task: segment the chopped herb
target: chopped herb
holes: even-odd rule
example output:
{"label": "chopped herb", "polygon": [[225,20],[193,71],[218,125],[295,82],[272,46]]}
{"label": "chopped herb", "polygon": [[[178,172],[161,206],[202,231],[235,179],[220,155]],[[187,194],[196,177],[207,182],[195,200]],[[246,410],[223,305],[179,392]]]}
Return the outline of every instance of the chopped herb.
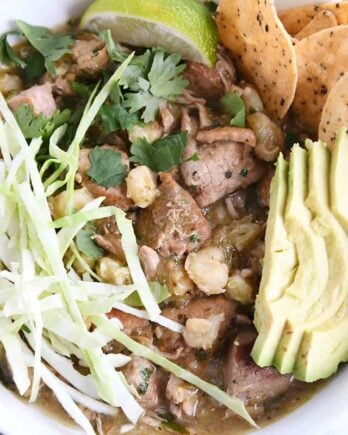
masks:
{"label": "chopped herb", "polygon": [[26,65],[22,72],[22,76],[24,80],[28,85],[34,82],[44,74],[45,70],[45,60],[41,53],[35,50],[26,59]]}
{"label": "chopped herb", "polygon": [[129,159],[133,162],[145,165],[149,167],[155,172],[162,171],[167,171],[174,166],[179,165],[182,161],[182,155],[188,140],[188,132],[183,132],[178,134],[173,135],[157,140],[151,144],[144,138],[140,139],[131,145],[130,151],[133,156]]}
{"label": "chopped herb", "polygon": [[24,135],[27,139],[41,137],[45,139],[49,137],[53,132],[56,128],[68,122],[71,114],[70,110],[66,109],[62,111],[56,111],[51,118],[47,118],[40,114],[37,116],[35,116],[32,106],[24,105],[16,109],[14,113],[16,119]]}
{"label": "chopped herb", "polygon": [[103,254],[103,250],[96,244],[92,238],[95,234],[96,233],[92,230],[80,230],[76,237],[76,243],[79,250],[81,252],[91,258],[96,259],[100,258]]}
{"label": "chopped herb", "polygon": [[26,64],[26,62],[19,57],[12,48],[10,44],[8,43],[7,38],[9,35],[13,34],[17,35],[19,33],[17,32],[8,32],[1,36],[0,41],[0,63],[4,65],[11,65],[13,64],[22,68],[25,68]]}
{"label": "chopped herb", "polygon": [[167,412],[165,413],[160,413],[158,417],[162,420],[161,427],[164,430],[168,430],[172,432],[175,432],[185,434],[189,434],[189,433],[186,428],[177,422],[176,422],[174,417],[171,413]]}
{"label": "chopped herb", "polygon": [[22,331],[26,333],[31,333],[31,329],[27,326],[29,325],[23,324],[21,328]]}
{"label": "chopped herb", "polygon": [[141,123],[139,118],[136,113],[129,113],[123,106],[119,104],[113,105],[103,105],[99,112],[101,120],[103,131],[106,134],[119,130],[125,130],[130,131],[134,125],[137,125]]}
{"label": "chopped herb", "polygon": [[244,168],[240,171],[240,176],[243,177],[247,177],[249,172],[248,169]]}
{"label": "chopped herb", "polygon": [[78,94],[80,96],[87,99],[89,98],[95,87],[95,85],[88,85],[80,82],[74,81],[71,84],[71,86],[74,92]]}
{"label": "chopped herb", "polygon": [[[151,291],[155,298],[157,303],[161,303],[171,296],[168,286],[164,284],[160,284],[159,282],[155,281],[154,282],[150,282],[149,284]],[[128,305],[135,307],[143,307],[143,304],[141,300],[137,291],[136,291],[126,298],[124,302]]]}
{"label": "chopped herb", "polygon": [[142,381],[137,389],[137,390],[141,395],[145,395],[148,389],[150,379],[153,373],[153,370],[149,368],[144,368],[144,369],[140,371],[140,373],[143,383]]}
{"label": "chopped herb", "polygon": [[193,243],[199,242],[200,240],[199,236],[196,234],[192,234],[190,237],[190,241]]}
{"label": "chopped herb", "polygon": [[119,83],[120,86],[125,89],[129,89],[136,92],[140,89],[139,86],[138,81],[141,77],[145,77],[148,73],[151,66],[152,56],[152,50],[148,50],[143,54],[138,56],[134,56],[130,64],[127,68],[120,80]]}
{"label": "chopped herb", "polygon": [[245,127],[245,121],[246,113],[245,104],[241,97],[235,92],[226,94],[221,100],[221,103],[226,113],[227,113],[233,117],[230,122],[231,126]]}
{"label": "chopped herb", "polygon": [[[125,106],[130,109],[130,113],[135,113],[141,110],[145,109],[141,116],[145,123],[150,122],[154,120],[159,109],[161,101],[167,100],[171,101],[175,101],[178,96],[181,95],[188,82],[184,80],[181,74],[185,70],[185,65],[180,63],[182,58],[177,54],[166,55],[162,49],[153,50],[153,55],[151,67],[147,74],[141,75],[139,66],[131,71],[135,76],[132,84],[128,84],[130,89],[136,91],[135,93],[129,93],[125,94]],[[123,85],[122,80],[119,85]]]}
{"label": "chopped herb", "polygon": [[110,29],[106,30],[104,30],[100,32],[99,33],[99,37],[103,40],[105,41],[106,46],[110,59],[116,62],[123,63],[121,62],[125,61],[128,56],[125,52],[125,51],[120,48],[120,46],[116,45],[113,39],[112,34]]}
{"label": "chopped herb", "polygon": [[54,33],[50,30],[44,27],[31,25],[23,21],[19,20],[16,23],[22,33],[36,50],[41,53],[45,60],[45,66],[49,73],[53,75],[55,74],[55,68],[53,62],[58,60],[65,54],[70,53],[70,50],[74,43],[73,39],[70,35],[63,33]]}
{"label": "chopped herb", "polygon": [[95,183],[107,188],[117,186],[123,183],[127,173],[127,166],[122,163],[122,156],[120,152],[114,151],[111,149],[103,149],[99,147],[95,147],[89,154],[90,163],[90,167],[87,173],[88,175]]}
{"label": "chopped herb", "polygon": [[189,157],[187,159],[186,158],[184,162],[195,161],[199,161],[200,159],[199,154],[196,152],[194,153]]}

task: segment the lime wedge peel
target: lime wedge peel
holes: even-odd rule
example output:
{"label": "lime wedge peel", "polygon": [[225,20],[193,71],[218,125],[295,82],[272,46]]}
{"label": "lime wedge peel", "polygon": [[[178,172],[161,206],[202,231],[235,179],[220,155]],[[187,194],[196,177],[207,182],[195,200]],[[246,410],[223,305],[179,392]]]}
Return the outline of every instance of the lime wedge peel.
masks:
{"label": "lime wedge peel", "polygon": [[185,59],[203,63],[211,67],[216,63],[217,33],[215,23],[208,10],[196,0],[97,0],[91,4],[82,17],[80,26],[93,31],[98,31],[110,28],[115,41],[141,47],[163,47],[169,52],[179,53]]}

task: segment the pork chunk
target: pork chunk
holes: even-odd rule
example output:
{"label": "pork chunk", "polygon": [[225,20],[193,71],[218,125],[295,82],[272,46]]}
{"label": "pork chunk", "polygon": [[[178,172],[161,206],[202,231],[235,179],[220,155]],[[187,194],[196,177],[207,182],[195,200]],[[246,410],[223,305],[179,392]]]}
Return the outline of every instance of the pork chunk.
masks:
{"label": "pork chunk", "polygon": [[[126,211],[133,205],[133,201],[127,197],[127,188],[125,183],[111,188],[106,188],[93,182],[87,174],[87,172],[90,167],[89,153],[92,149],[81,149],[80,154],[80,163],[79,167],[78,180],[91,194],[95,198],[103,196],[105,197],[103,204],[106,205],[116,206]],[[105,145],[100,148],[111,149],[122,153],[122,162],[129,167],[129,161],[126,153],[119,151],[118,147],[114,147],[107,145]]]}
{"label": "pork chunk", "polygon": [[106,67],[109,61],[109,57],[105,43],[94,35],[89,35],[89,38],[76,40],[72,49],[72,59],[75,63],[75,70],[77,74],[81,75],[94,76],[100,74]]}
{"label": "pork chunk", "polygon": [[218,54],[218,60],[214,68],[210,68],[200,63],[189,61],[187,63],[187,67],[184,73],[184,77],[189,81],[188,89],[192,91],[195,96],[203,98],[214,103],[218,100],[227,92],[231,91],[233,85],[236,80],[236,71],[234,66],[226,51],[220,48]]}
{"label": "pork chunk", "polygon": [[114,308],[108,315],[109,318],[116,318],[122,323],[124,332],[128,335],[133,337],[136,336],[148,336],[151,331],[151,324],[147,319],[143,319],[133,315],[124,312]]}
{"label": "pork chunk", "polygon": [[[223,296],[209,296],[211,297],[198,298],[194,299],[187,304],[185,308],[185,314],[187,319],[184,332],[184,336],[185,340],[190,347],[216,350],[224,338],[232,321],[236,314],[236,304],[234,301],[227,299]],[[195,323],[197,324],[201,323],[201,333],[204,329],[204,323],[207,330],[206,329],[205,334],[200,335],[198,330],[196,336],[197,340],[195,345]],[[208,331],[208,323],[210,324]]]}
{"label": "pork chunk", "polygon": [[285,393],[290,386],[291,380],[290,376],[281,375],[273,367],[262,368],[257,366],[250,357],[251,348],[256,337],[256,335],[252,330],[239,333],[235,339],[230,349],[227,361],[226,372],[227,391],[230,395],[235,396],[243,400],[248,406],[255,405],[261,405],[270,400]]}
{"label": "pork chunk", "polygon": [[180,256],[200,247],[210,237],[210,227],[196,203],[189,193],[178,184],[174,180],[171,175],[164,173],[161,177],[160,195],[156,199],[152,205],[140,212],[136,225],[136,231],[139,237],[141,237],[145,244],[154,249],[163,257]]}
{"label": "pork chunk", "polygon": [[195,192],[194,197],[200,207],[205,207],[242,187],[246,187],[258,181],[262,176],[264,171],[263,164],[255,158],[251,147],[243,144],[231,141],[218,141],[211,144],[205,144],[197,148],[199,160],[186,162],[181,165],[181,169],[184,180],[187,186],[194,188]]}
{"label": "pork chunk", "polygon": [[11,98],[8,103],[11,109],[14,110],[18,109],[21,106],[26,105],[31,106],[36,116],[40,114],[44,115],[46,118],[50,118],[58,108],[52,94],[52,86],[47,83],[43,85],[35,85],[28,89],[21,92],[17,95]]}
{"label": "pork chunk", "polygon": [[157,369],[152,363],[145,359],[140,357],[133,357],[131,362],[127,365],[124,373],[128,383],[134,386],[139,394],[139,403],[148,409],[154,408],[158,405],[159,399],[159,389],[157,373],[156,374]]}

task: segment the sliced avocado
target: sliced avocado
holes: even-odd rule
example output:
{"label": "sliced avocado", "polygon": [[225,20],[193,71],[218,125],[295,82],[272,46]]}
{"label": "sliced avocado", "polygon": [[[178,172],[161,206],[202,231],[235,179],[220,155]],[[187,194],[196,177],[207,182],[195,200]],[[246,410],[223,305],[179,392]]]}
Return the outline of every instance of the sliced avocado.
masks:
{"label": "sliced avocado", "polygon": [[330,196],[332,210],[338,220],[348,234],[348,202],[347,197],[348,177],[348,131],[346,127],[341,128],[336,136],[337,139],[332,151],[332,156],[330,172]]}
{"label": "sliced avocado", "polygon": [[348,362],[348,321],[347,302],[341,307],[334,320],[333,319],[329,328],[329,321],[313,331],[305,333],[301,345],[294,371],[294,375],[296,379],[308,382],[312,382],[320,379],[324,379],[329,377],[335,373],[338,367],[341,362]]}
{"label": "sliced avocado", "polygon": [[[294,372],[297,379],[312,381],[332,375],[337,369],[339,363],[345,359],[348,351],[348,240],[344,230],[329,208],[329,194],[328,190],[329,170],[329,152],[323,143],[316,143],[308,143],[310,156],[309,185],[309,195],[307,203],[315,217],[313,224],[314,229],[325,238],[329,262],[329,275],[325,291],[308,312],[305,324],[305,333]],[[345,148],[348,155],[348,141],[342,144],[340,137],[335,147]]]}
{"label": "sliced avocado", "polygon": [[265,240],[265,252],[263,272],[259,293],[256,300],[254,322],[259,334],[254,345],[252,352],[252,356],[256,363],[263,367],[271,365],[280,338],[282,334],[285,322],[285,318],[274,310],[271,302],[280,299],[283,295],[285,290],[292,282],[297,263],[296,254],[293,243],[289,241],[284,223],[284,215],[288,190],[287,186],[288,174],[288,164],[281,154],[277,163],[276,171],[271,186],[271,191],[270,208]]}
{"label": "sliced avocado", "polygon": [[290,240],[295,244],[299,262],[293,283],[287,288],[281,301],[278,301],[278,307],[279,315],[287,318],[283,334],[280,340],[274,360],[274,364],[281,373],[291,373],[294,367],[304,331],[302,327],[308,313],[313,305],[320,297],[325,289],[328,276],[328,261],[326,251],[325,242],[322,236],[316,234],[311,225],[313,217],[306,204],[308,193],[307,165],[308,159],[307,152],[297,145],[293,147],[290,159],[289,186],[289,192],[285,215],[285,224]]}

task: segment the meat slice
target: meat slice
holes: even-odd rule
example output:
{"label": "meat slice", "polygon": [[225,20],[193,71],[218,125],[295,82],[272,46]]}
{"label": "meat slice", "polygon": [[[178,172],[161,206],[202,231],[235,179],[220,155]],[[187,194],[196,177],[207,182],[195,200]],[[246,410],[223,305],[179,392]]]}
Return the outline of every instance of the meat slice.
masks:
{"label": "meat slice", "polygon": [[21,106],[26,105],[31,106],[36,116],[40,114],[44,115],[46,118],[50,118],[58,108],[52,94],[52,85],[48,83],[43,85],[35,85],[28,89],[21,92],[17,95],[11,98],[8,102],[9,105],[12,110],[15,110]]}
{"label": "meat slice", "polygon": [[181,169],[184,180],[187,186],[193,187],[195,192],[194,197],[200,207],[205,207],[242,187],[246,187],[253,183],[257,182],[262,176],[264,172],[264,167],[262,163],[255,158],[252,148],[247,145],[231,141],[218,141],[211,144],[205,144],[197,148],[199,160],[186,162],[181,165]]}
{"label": "meat slice", "polygon": [[146,337],[150,335],[152,330],[150,322],[146,319],[143,319],[133,315],[124,312],[114,308],[108,315],[109,318],[116,318],[122,323],[124,332],[131,337],[140,336]]}
{"label": "meat slice", "polygon": [[145,359],[140,357],[133,357],[131,362],[126,367],[124,374],[128,383],[134,386],[139,394],[139,403],[148,409],[154,408],[158,405],[159,399],[159,379],[157,375],[157,369],[152,363]]}
{"label": "meat slice", "polygon": [[227,361],[226,372],[227,391],[230,395],[235,396],[243,400],[248,406],[255,405],[261,405],[270,400],[285,393],[291,383],[291,377],[279,374],[273,367],[261,368],[256,365],[251,358],[250,353],[257,334],[250,330],[239,333],[235,339],[230,349]]}
{"label": "meat slice", "polygon": [[226,51],[221,48],[219,48],[218,59],[215,68],[210,68],[200,63],[189,61],[187,63],[187,67],[184,73],[184,77],[188,80],[189,84],[188,87],[197,97],[201,97],[211,102],[215,103],[227,92],[231,91],[236,80],[236,71],[234,66]]}
{"label": "meat slice", "polygon": [[250,129],[246,128],[242,128],[230,126],[225,126],[221,127],[217,127],[212,129],[206,130],[201,130],[197,135],[197,141],[204,143],[213,143],[217,141],[232,141],[240,143],[244,143],[253,147],[257,146],[256,145],[256,137],[254,132]]}
{"label": "meat slice", "polygon": [[94,240],[103,250],[112,255],[122,264],[126,264],[126,261],[121,241],[121,235],[119,231],[114,217],[101,219],[96,221],[96,226],[97,232],[94,237]]}
{"label": "meat slice", "polygon": [[[102,196],[106,197],[103,203],[105,205],[117,206],[126,212],[133,204],[133,201],[129,198],[127,198],[127,188],[125,183],[111,188],[106,188],[93,182],[87,174],[87,172],[90,167],[89,152],[90,154],[91,149],[84,148],[86,149],[81,149],[80,153],[79,172],[76,180],[89,191],[93,197],[97,198]],[[107,149],[112,149],[121,153],[122,157],[122,162],[129,167],[129,162],[127,154],[121,151],[116,147],[104,145],[100,148]]]}
{"label": "meat slice", "polygon": [[210,237],[210,227],[196,203],[189,193],[184,189],[167,173],[162,173],[161,178],[160,194],[153,203],[153,204],[140,212],[136,225],[137,235],[142,238],[145,244],[156,250],[162,257],[180,256],[200,247]]}
{"label": "meat slice", "polygon": [[83,39],[77,39],[74,44],[71,54],[72,59],[75,63],[75,67],[74,70],[78,75],[95,76],[101,73],[107,67],[109,60],[107,49],[104,42],[91,33],[90,35],[83,35]]}

